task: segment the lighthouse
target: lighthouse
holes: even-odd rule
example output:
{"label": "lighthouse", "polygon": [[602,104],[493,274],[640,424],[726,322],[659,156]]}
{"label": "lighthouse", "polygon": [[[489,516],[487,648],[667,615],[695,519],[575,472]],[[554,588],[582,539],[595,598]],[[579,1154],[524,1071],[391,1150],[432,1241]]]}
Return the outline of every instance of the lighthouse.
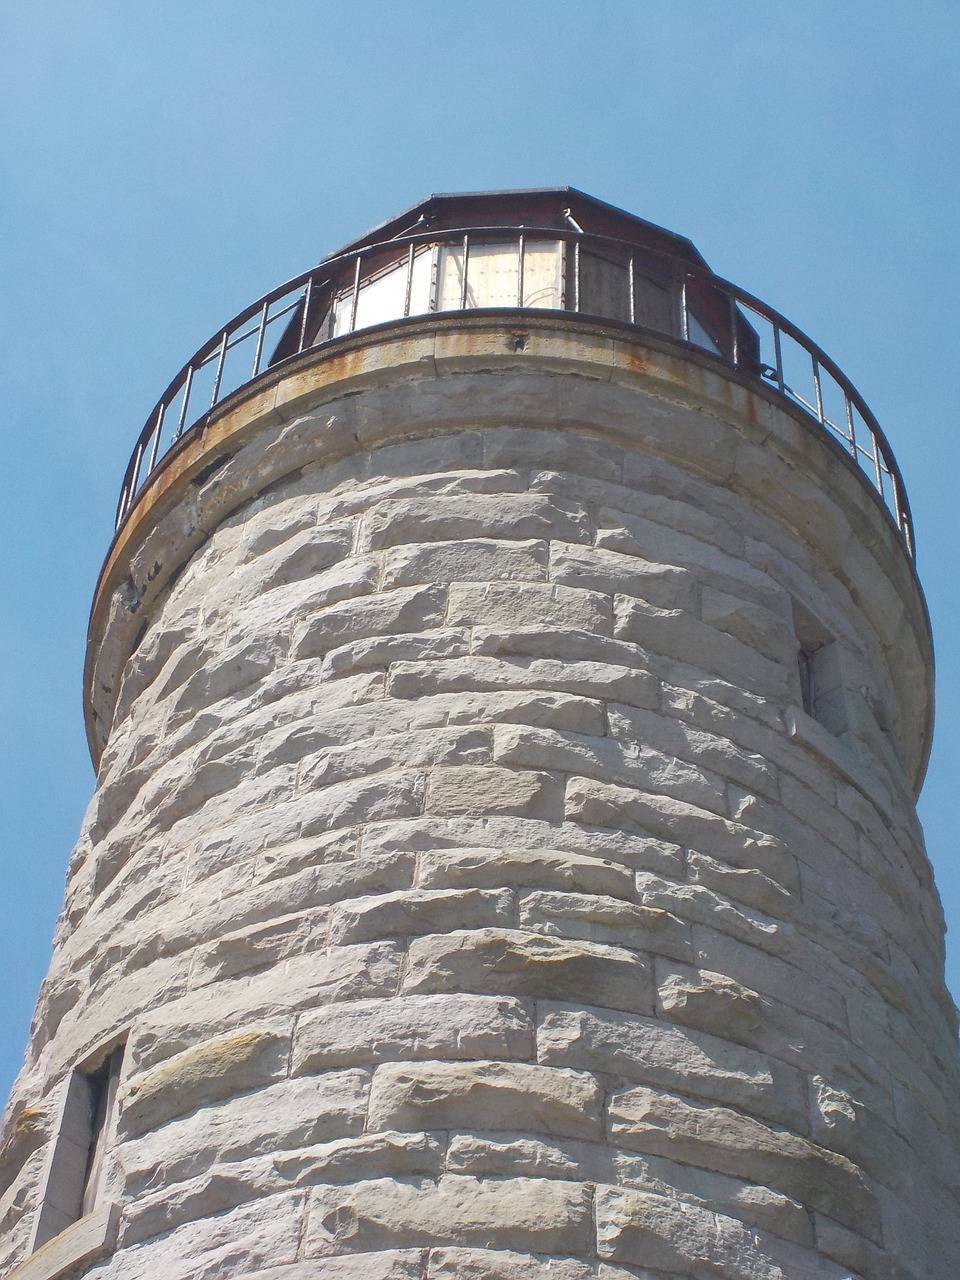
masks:
{"label": "lighthouse", "polygon": [[932,734],[933,657],[907,494],[890,445],[864,399],[827,353],[772,307],[713,273],[691,242],[571,188],[433,196],[360,237],[229,321],[172,379],[135,440],[91,614],[83,699],[97,786],[68,869],[65,899],[24,1062],[4,1115],[0,1167],[0,1270],[12,1280],[786,1280],[946,1280],[960,1256],[957,1014],[943,984],[943,921],[915,810]]}

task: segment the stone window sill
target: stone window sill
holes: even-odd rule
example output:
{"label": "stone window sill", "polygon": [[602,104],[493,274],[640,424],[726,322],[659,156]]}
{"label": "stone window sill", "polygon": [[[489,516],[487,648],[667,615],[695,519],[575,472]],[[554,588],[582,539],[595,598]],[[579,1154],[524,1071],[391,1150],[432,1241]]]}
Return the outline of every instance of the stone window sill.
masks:
{"label": "stone window sill", "polygon": [[82,1264],[94,1262],[110,1253],[115,1246],[120,1218],[120,1206],[114,1203],[105,1203],[63,1230],[9,1272],[5,1280],[56,1280]]}

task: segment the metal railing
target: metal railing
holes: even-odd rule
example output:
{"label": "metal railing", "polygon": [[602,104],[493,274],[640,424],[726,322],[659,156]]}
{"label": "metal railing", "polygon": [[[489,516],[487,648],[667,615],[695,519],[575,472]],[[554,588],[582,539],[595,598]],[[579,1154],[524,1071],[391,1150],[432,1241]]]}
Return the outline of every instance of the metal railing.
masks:
{"label": "metal railing", "polygon": [[[168,385],[140,433],[123,480],[115,523],[119,530],[145,481],[185,431],[201,426],[218,403],[309,348],[324,346],[375,324],[441,312],[467,312],[484,309],[575,313],[585,317],[619,321],[704,350],[726,365],[775,389],[787,401],[800,407],[848,452],[885,502],[911,559],[915,556],[912,520],[902,477],[886,438],[859,392],[826,353],[785,317],[737,286],[674,255],[571,229],[485,227],[407,235],[334,257],[277,288],[239,313],[193,355]],[[557,256],[555,278],[531,300],[531,253],[552,246]],[[478,265],[493,252],[497,269],[483,277]]]}

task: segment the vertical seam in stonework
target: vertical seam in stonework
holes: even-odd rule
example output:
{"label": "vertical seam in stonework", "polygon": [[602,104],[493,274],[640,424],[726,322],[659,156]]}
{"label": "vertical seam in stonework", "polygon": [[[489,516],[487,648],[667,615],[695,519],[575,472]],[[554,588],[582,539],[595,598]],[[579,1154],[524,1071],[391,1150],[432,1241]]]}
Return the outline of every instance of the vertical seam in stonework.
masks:
{"label": "vertical seam in stonework", "polygon": [[287,1067],[287,1079],[292,1078],[292,1071],[294,1055],[294,1049],[295,1041],[299,1031],[299,1023],[302,1015],[302,1011],[297,1011],[294,1014],[291,1026],[290,1039],[290,1044],[288,1052]]}
{"label": "vertical seam in stonework", "polygon": [[300,1232],[297,1247],[297,1261],[304,1260],[306,1256],[306,1248],[308,1237],[312,1197],[310,1189],[305,1192],[304,1198]]}

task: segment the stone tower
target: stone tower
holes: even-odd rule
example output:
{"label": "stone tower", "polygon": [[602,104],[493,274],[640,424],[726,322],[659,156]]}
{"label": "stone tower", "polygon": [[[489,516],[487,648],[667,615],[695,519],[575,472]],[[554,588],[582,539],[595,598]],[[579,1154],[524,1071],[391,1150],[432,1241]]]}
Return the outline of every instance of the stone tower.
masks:
{"label": "stone tower", "polygon": [[691,243],[570,189],[434,197],[365,236],[232,320],[174,379],[138,440],[92,612],[85,700],[98,786],[68,872],[66,898],[23,1069],[6,1112],[0,1170],[0,1268],[14,1280],[781,1280],[945,1280],[960,1268],[957,1018],[942,981],[942,919],[914,810],[931,734],[932,654],[906,498],[893,456],[868,407],[831,359],[777,312],[711,273]]}

